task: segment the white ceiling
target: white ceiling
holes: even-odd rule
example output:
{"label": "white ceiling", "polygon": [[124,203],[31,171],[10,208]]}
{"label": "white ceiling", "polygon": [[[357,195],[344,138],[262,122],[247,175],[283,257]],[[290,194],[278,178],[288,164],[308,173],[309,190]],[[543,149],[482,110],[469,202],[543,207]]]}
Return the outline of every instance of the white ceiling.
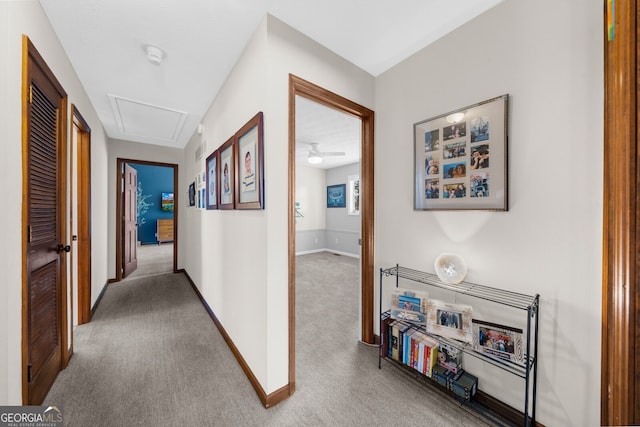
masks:
{"label": "white ceiling", "polygon": [[[296,95],[296,164],[315,168],[328,169],[359,162],[360,158],[361,132],[361,119],[309,100]],[[309,164],[307,160],[311,148],[309,143],[317,143],[320,152],[344,152],[345,156],[324,156],[322,162],[318,164]]]}
{"label": "white ceiling", "polygon": [[[110,138],[182,148],[192,136],[252,34],[268,12],[373,75],[377,76],[437,39],[504,0],[307,0],[39,0],[45,11]],[[159,47],[166,53],[162,63],[156,66],[147,60],[143,47],[149,44]],[[321,137],[299,130],[300,137],[315,141]],[[327,147],[328,141],[318,141],[322,151]]]}

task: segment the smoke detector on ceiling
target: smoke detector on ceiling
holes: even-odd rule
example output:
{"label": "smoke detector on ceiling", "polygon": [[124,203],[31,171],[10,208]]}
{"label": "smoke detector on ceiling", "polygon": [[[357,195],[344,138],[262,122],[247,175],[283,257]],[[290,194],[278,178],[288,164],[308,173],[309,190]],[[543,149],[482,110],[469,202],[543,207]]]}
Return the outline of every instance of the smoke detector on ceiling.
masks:
{"label": "smoke detector on ceiling", "polygon": [[165,56],[165,52],[160,48],[156,46],[152,45],[145,45],[144,49],[148,60],[155,65],[160,65],[162,61]]}

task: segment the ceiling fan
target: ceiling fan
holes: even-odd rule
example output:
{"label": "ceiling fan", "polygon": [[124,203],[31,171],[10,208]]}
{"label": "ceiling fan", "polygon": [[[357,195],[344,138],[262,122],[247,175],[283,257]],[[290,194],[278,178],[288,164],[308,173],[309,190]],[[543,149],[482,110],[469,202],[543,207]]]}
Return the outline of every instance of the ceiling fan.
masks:
{"label": "ceiling fan", "polygon": [[344,156],[346,152],[323,152],[318,149],[319,143],[309,143],[310,149],[307,158],[308,162],[313,164],[317,164],[322,162],[324,157],[329,156]]}

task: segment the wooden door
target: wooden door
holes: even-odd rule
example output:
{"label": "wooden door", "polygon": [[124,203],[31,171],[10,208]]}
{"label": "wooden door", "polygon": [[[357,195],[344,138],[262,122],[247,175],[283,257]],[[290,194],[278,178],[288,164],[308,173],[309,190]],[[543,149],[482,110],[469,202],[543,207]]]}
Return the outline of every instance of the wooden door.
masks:
{"label": "wooden door", "polygon": [[74,211],[76,215],[75,226],[76,252],[77,272],[74,283],[77,288],[77,325],[89,323],[91,315],[91,194],[91,141],[91,130],[87,123],[76,107],[72,105],[72,114],[76,161],[75,166],[76,176],[74,193],[77,197]]}
{"label": "wooden door", "polygon": [[124,244],[123,257],[123,277],[127,277],[131,273],[136,270],[137,266],[137,175],[137,171],[129,165],[125,163],[124,168],[124,187],[123,196],[124,216],[123,220],[124,224],[123,231],[124,234],[123,239]]}
{"label": "wooden door", "polygon": [[24,377],[23,398],[25,404],[37,405],[41,403],[61,368],[66,340],[66,319],[62,314],[66,309],[66,292],[62,286],[66,281],[65,256],[69,246],[63,245],[66,219],[65,204],[66,177],[65,163],[66,94],[31,43],[25,38],[23,48],[27,56],[27,65],[25,75],[24,129],[25,133],[23,221],[25,241],[25,283],[23,297],[23,346]]}

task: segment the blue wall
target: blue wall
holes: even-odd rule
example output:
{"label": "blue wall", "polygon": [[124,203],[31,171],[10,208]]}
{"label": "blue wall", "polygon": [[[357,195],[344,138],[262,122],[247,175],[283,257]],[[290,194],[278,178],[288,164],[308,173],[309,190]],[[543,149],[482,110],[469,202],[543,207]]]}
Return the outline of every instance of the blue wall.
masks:
{"label": "blue wall", "polygon": [[174,192],[173,183],[173,168],[167,167],[135,164],[131,164],[131,166],[138,171],[138,181],[142,186],[142,194],[151,196],[146,198],[146,202],[152,204],[144,215],[144,224],[139,223],[138,230],[138,240],[143,244],[157,243],[156,234],[157,219],[173,219],[173,212],[161,211],[161,193],[166,192]]}

